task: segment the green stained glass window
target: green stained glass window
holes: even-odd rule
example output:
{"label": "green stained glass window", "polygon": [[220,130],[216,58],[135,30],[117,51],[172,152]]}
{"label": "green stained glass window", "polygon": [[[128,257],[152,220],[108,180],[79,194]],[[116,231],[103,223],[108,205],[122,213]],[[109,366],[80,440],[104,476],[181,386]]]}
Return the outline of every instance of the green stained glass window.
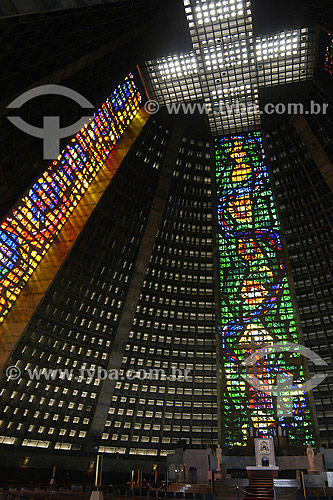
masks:
{"label": "green stained glass window", "polygon": [[[289,439],[300,443],[313,442],[313,433],[307,395],[300,391],[292,396],[290,413],[287,417],[279,403],[283,400],[266,389],[274,386],[286,376],[291,377],[294,385],[304,383],[304,372],[303,361],[299,354],[291,352],[269,353],[249,366],[244,366],[244,360],[263,346],[286,342],[298,344],[298,334],[281,245],[280,229],[266,165],[260,132],[216,139],[216,168],[218,211],[218,242],[220,275],[222,364],[223,368],[223,427],[225,444],[231,446],[246,446],[249,436],[271,437],[280,433],[289,435]],[[249,376],[251,381],[258,380],[263,390],[255,389],[249,381]],[[290,388],[284,401],[290,400]]]}

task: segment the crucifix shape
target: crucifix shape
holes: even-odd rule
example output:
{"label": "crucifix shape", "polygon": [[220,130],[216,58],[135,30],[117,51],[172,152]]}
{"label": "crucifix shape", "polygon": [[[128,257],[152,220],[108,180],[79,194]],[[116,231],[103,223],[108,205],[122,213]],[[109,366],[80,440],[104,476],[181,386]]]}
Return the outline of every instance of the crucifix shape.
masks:
{"label": "crucifix shape", "polygon": [[172,113],[179,112],[174,105],[178,103],[201,102],[205,103],[206,108],[182,107],[187,113],[203,111],[207,113],[212,134],[217,135],[241,132],[260,128],[261,114],[259,103],[259,88],[303,81],[312,78],[314,65],[314,37],[306,27],[255,38],[253,32],[251,2],[247,0],[183,0],[193,47],[191,52],[171,55],[152,61],[146,62],[146,79],[151,97],[161,105],[166,105]]}

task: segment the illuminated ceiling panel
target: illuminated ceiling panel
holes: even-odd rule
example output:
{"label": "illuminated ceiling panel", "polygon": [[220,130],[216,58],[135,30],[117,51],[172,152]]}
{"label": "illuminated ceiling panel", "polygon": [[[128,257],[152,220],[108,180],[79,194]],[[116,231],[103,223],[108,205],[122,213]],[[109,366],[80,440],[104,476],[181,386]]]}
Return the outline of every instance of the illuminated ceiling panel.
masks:
{"label": "illuminated ceiling panel", "polygon": [[155,99],[161,104],[167,105],[179,101],[187,101],[200,100],[202,97],[201,87],[198,74],[198,65],[197,60],[193,52],[186,54],[182,54],[170,56],[147,62],[146,65],[150,81],[149,89],[153,94]]}
{"label": "illuminated ceiling panel", "polygon": [[163,106],[180,102],[202,100],[212,110],[207,114],[213,135],[217,135],[249,130],[257,128],[260,123],[260,116],[258,88],[302,81],[312,77],[314,65],[314,41],[307,28],[287,31],[254,39],[253,34],[251,2],[247,0],[183,0],[193,47],[193,53],[171,56],[146,63],[147,81],[151,96]]}
{"label": "illuminated ceiling panel", "polygon": [[[213,104],[213,111],[207,115],[213,135],[240,131],[244,129],[254,129],[260,124],[259,103],[257,91],[255,66],[249,41],[252,34],[252,21],[249,1],[241,1],[234,0],[209,2],[198,0],[192,1],[184,0],[185,10],[195,53],[198,57],[204,102]],[[244,88],[241,94],[240,88]],[[216,94],[219,89],[220,94]]]}
{"label": "illuminated ceiling panel", "polygon": [[158,69],[161,75],[163,80],[166,80],[174,78],[185,78],[191,75],[197,74],[198,70],[197,67],[197,63],[194,54],[190,53],[191,54],[183,54],[171,56],[167,58],[163,58],[157,61],[158,65]]}
{"label": "illuminated ceiling panel", "polygon": [[186,13],[189,14],[188,19],[189,21],[193,21],[199,25],[209,25],[223,21],[230,20],[240,16],[243,16],[245,11],[245,2],[242,0],[214,1],[204,1],[196,0],[192,5],[193,10],[191,10],[190,2],[185,0],[184,2]]}
{"label": "illuminated ceiling panel", "polygon": [[299,55],[301,50],[300,37],[300,30],[293,31],[285,31],[273,36],[265,37],[256,39],[256,57],[258,62],[278,58],[292,58],[293,55]]}
{"label": "illuminated ceiling panel", "polygon": [[220,69],[234,67],[243,63],[248,64],[249,62],[249,55],[246,40],[244,40],[222,45],[221,44],[211,45],[203,50],[204,56],[204,65],[207,71],[219,71]]}
{"label": "illuminated ceiling panel", "polygon": [[309,32],[307,28],[282,32],[273,36],[256,38],[255,44],[259,87],[291,83],[307,80],[312,77],[314,65],[314,50],[312,41]]}

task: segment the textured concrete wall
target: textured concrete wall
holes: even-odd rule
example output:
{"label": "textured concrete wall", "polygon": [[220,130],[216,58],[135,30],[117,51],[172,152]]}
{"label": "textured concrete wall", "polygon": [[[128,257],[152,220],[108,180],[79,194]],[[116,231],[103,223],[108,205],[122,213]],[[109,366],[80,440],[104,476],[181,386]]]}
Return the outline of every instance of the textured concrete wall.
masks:
{"label": "textured concrete wall", "polygon": [[[277,464],[280,468],[280,470],[286,470],[309,469],[309,464],[307,456],[282,456],[277,458]],[[323,461],[321,455],[317,455],[314,457],[315,461],[315,467],[318,472],[321,472],[323,469]]]}
{"label": "textured concrete wall", "polygon": [[[309,468],[309,464],[307,456],[279,456],[281,457],[276,457],[276,461],[281,470],[288,470],[307,469]],[[255,466],[255,457],[245,456],[223,456],[222,463],[227,465],[228,469],[244,469],[248,466]],[[323,461],[321,455],[315,455],[315,465],[316,469],[319,472],[323,471]],[[328,451],[332,451],[331,456],[332,461],[333,459],[333,450],[325,450]]]}
{"label": "textured concrete wall", "polygon": [[212,454],[212,451],[210,449],[202,450],[196,450],[190,449],[185,451],[186,476],[186,480],[189,481],[189,468],[192,467],[197,469],[197,483],[207,483],[208,465],[208,455]]}
{"label": "textured concrete wall", "polygon": [[291,117],[291,120],[297,132],[300,136],[303,141],[310,152],[313,159],[325,180],[326,180],[328,186],[333,192],[333,167],[332,163],[327,156],[324,150],[316,137],[313,132],[308,122],[303,116],[296,115]]}
{"label": "textured concrete wall", "polygon": [[[96,461],[96,453],[84,456],[70,456],[59,453],[53,454],[40,450],[18,448],[20,449],[6,449],[3,446],[0,450],[0,461],[2,467],[20,467],[25,457],[30,457],[29,468],[42,469],[49,469],[50,475],[54,464],[58,471],[87,471],[92,461]],[[103,463],[103,473],[112,472],[120,472],[130,474],[131,470],[142,469],[144,474],[151,473],[151,466],[156,463],[159,467],[159,473],[163,475],[166,465],[166,461],[158,460],[154,456],[150,459],[146,456],[144,461],[140,460],[118,459],[111,458],[104,454]]]}
{"label": "textured concrete wall", "polygon": [[222,458],[222,463],[227,465],[228,470],[229,469],[245,469],[247,465],[248,466],[255,466],[256,463],[254,455],[253,457],[249,456],[225,456],[223,457]]}
{"label": "textured concrete wall", "polygon": [[333,469],[333,449],[327,449],[321,448],[321,452],[324,457],[325,464],[325,468],[328,470],[329,469]]}

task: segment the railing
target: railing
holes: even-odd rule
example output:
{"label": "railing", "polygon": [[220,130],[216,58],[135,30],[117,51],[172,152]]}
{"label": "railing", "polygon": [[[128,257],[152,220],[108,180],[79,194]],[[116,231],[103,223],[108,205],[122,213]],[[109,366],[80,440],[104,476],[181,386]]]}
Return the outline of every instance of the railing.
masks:
{"label": "railing", "polygon": [[[57,499],[59,494],[63,494],[74,499],[76,495],[85,494],[89,494],[92,489],[91,485],[80,485],[79,489],[74,488],[77,485],[57,485],[53,488],[42,485],[20,484],[16,481],[0,481],[0,499],[5,498],[9,494],[11,499],[13,495],[24,498],[49,499],[52,495],[52,498]],[[128,488],[124,487],[103,486],[102,489],[105,495],[117,497],[124,497],[184,500],[213,500],[217,497],[218,500],[219,496],[212,493],[200,492],[176,491],[165,491],[165,485],[155,489],[149,483],[139,491],[138,487],[132,490]],[[245,495],[255,498],[265,497],[274,491],[274,500],[303,500],[300,487],[295,488],[287,492],[285,488],[278,487],[274,486],[263,493],[252,493],[239,486],[235,486],[227,488],[223,488],[223,498],[233,498],[239,500],[243,500]],[[311,488],[311,493],[308,491],[306,500],[333,500],[333,496],[327,494],[326,487],[320,488]]]}
{"label": "railing", "polygon": [[245,490],[238,486],[233,487],[235,488],[231,488],[227,491],[238,490],[237,491],[237,500],[241,500],[244,498],[245,494],[251,497],[252,496],[258,498],[262,497],[264,498],[270,493],[274,492],[274,500],[285,500],[289,498],[292,499],[303,500],[333,500],[333,496],[326,495],[326,487],[316,489],[316,491],[311,491],[311,494],[307,493],[307,497],[302,496],[301,487],[297,487],[291,492],[285,492],[280,490],[283,488],[274,486],[268,490],[263,493],[254,493]]}

